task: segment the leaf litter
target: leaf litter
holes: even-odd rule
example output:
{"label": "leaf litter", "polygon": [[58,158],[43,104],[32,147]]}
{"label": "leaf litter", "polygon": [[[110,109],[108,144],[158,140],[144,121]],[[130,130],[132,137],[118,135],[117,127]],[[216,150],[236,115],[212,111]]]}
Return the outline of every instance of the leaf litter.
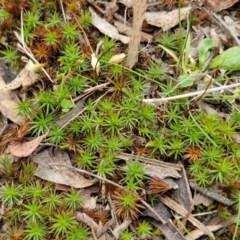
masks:
{"label": "leaf litter", "polygon": [[[189,233],[196,239],[203,235],[207,235],[214,239],[213,233],[218,230],[225,228],[235,223],[237,218],[235,215],[230,220],[213,225],[205,225],[194,216],[191,208],[193,200],[189,184],[194,192],[197,187],[197,191],[225,205],[231,205],[234,203],[220,194],[212,193],[205,189],[200,188],[188,182],[188,177],[182,165],[174,163],[167,163],[157,159],[149,158],[128,153],[120,153],[117,157],[120,161],[137,160],[141,162],[145,169],[144,174],[152,178],[156,177],[155,184],[160,184],[159,188],[166,186],[166,194],[158,195],[158,201],[152,206],[145,205],[145,215],[153,225],[162,230],[163,234],[166,239],[176,240],[185,239],[192,239],[188,236],[184,236],[179,227],[172,223],[170,209],[190,222],[197,228]],[[184,22],[187,18],[190,10],[190,6],[182,8],[165,11],[156,7],[153,11],[149,11],[149,7],[152,2],[141,1],[142,5],[137,5],[138,1],[124,0],[118,0],[117,3],[123,4],[128,8],[133,8],[133,24],[126,24],[122,22],[115,21],[113,22],[109,21],[119,9],[120,5],[113,11],[108,11],[108,19],[101,17],[99,13],[91,7],[89,9],[93,18],[93,26],[97,29],[104,35],[116,40],[121,41],[124,45],[129,44],[129,48],[127,56],[127,63],[124,63],[125,53],[117,53],[113,57],[112,63],[122,62],[131,68],[138,64],[139,58],[132,59],[128,56],[133,56],[142,47],[141,42],[153,42],[155,37],[141,30],[143,17],[147,23],[164,32],[170,30],[179,24],[179,20]],[[35,151],[48,134],[47,133],[28,142],[12,143],[8,144],[8,149],[11,154],[21,158],[31,156],[33,162],[37,164],[35,175],[44,180],[78,189],[82,189],[90,187],[99,182],[103,190],[104,178],[100,181],[91,174],[88,175],[74,171],[72,156],[67,151],[54,147],[42,147],[45,150]],[[19,100],[16,89],[21,87],[25,90],[35,84],[40,77],[33,69],[33,64],[30,59],[28,63],[14,80],[10,84],[6,84],[2,80],[0,87],[0,109],[3,115],[13,122],[20,125],[24,122],[24,118],[18,115],[16,110]],[[218,48],[219,54],[212,58],[209,68],[215,68],[233,71],[239,70],[238,52],[239,47],[233,47],[221,52],[224,40],[229,39],[230,35],[225,32],[217,33],[214,25],[204,32],[202,26],[195,30],[203,32],[197,42],[200,42],[201,36],[209,37],[214,40],[215,35],[215,44]],[[79,222],[83,222],[91,228],[98,239],[119,239],[122,232],[132,224],[131,220],[127,219],[116,225],[117,220],[113,218],[103,225],[101,221],[97,223],[84,212],[78,212],[75,217]],[[61,129],[65,128],[85,111],[84,105],[86,100],[89,96],[83,95],[70,112],[59,118],[56,122]],[[239,1],[235,0],[222,1],[214,0],[201,0],[200,2],[206,7],[215,12],[219,12],[232,6]],[[93,197],[89,195],[85,197],[83,208],[96,210],[98,208],[97,203],[98,196]],[[237,24],[233,24],[236,18],[225,16],[224,20],[234,35],[239,36]],[[203,66],[209,57],[212,50],[212,41],[209,48],[204,47],[202,54],[196,53],[202,56],[199,60]],[[92,66],[97,75],[101,75],[99,58],[95,55],[92,55]],[[178,86],[183,88],[190,87],[194,85],[198,88],[202,83],[195,82],[196,78],[190,81]],[[209,108],[216,115],[221,115],[209,104],[205,102],[204,111],[211,114]],[[191,78],[196,77],[193,72],[185,74]],[[210,204],[205,200],[199,200],[199,204]],[[159,221],[158,215],[164,215],[163,222]],[[111,200],[107,199],[108,203],[106,208],[111,208]],[[113,236],[109,233],[109,229],[113,232]],[[118,56],[122,56],[120,61],[118,61]],[[95,88],[93,92],[101,89]],[[111,180],[107,181],[111,186]],[[42,63],[39,68],[43,67]],[[122,167],[126,167],[125,163]],[[197,51],[197,45],[195,47]]]}

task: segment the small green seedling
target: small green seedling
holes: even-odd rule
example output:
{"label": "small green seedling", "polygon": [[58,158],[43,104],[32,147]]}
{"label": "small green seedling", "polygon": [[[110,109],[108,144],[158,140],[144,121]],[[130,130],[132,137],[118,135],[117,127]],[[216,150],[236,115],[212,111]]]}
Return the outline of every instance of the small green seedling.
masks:
{"label": "small green seedling", "polygon": [[234,71],[240,70],[240,47],[238,46],[236,47],[234,47],[230,48],[219,55],[213,59],[209,66],[209,69],[223,69],[231,71],[231,72]]}
{"label": "small green seedling", "polygon": [[67,113],[68,112],[75,106],[71,100],[67,99],[63,99],[61,102],[62,112]]}

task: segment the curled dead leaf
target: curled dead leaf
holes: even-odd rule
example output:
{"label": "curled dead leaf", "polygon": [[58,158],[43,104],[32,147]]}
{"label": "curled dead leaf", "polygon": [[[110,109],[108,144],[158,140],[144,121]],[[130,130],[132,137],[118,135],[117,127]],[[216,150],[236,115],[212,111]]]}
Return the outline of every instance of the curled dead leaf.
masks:
{"label": "curled dead leaf", "polygon": [[28,142],[10,143],[7,148],[10,153],[14,156],[19,157],[26,157],[30,155],[39,145],[42,141],[48,134],[48,132],[40,136],[33,140]]}
{"label": "curled dead leaf", "polygon": [[200,0],[201,3],[208,8],[213,11],[216,12],[222,11],[222,10],[230,8],[232,6],[240,0]]}

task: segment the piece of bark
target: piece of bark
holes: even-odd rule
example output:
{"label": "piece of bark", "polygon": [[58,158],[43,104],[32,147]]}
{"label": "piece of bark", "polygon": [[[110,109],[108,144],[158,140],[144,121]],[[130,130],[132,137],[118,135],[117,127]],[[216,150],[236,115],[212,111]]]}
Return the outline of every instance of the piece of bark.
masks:
{"label": "piece of bark", "polygon": [[3,59],[0,59],[0,71],[1,75],[6,83],[7,84],[9,84],[16,76],[16,74],[12,72],[12,71],[6,64]]}
{"label": "piece of bark", "polygon": [[150,220],[151,223],[156,227],[160,229],[163,234],[166,238],[166,239],[171,240],[185,240],[185,237],[183,235],[176,226],[172,223],[171,219],[170,219],[165,223],[167,224],[162,224],[158,222],[155,220]]}
{"label": "piece of bark", "polygon": [[184,206],[185,209],[189,210],[193,200],[188,181],[185,169],[186,168],[182,167],[182,171],[178,173],[182,176],[179,178],[175,179],[175,183],[178,185],[178,189],[177,189],[170,194],[171,198],[175,199],[180,205]]}
{"label": "piece of bark", "polygon": [[[160,201],[155,202],[152,206],[152,207],[157,213],[161,215],[162,218],[166,221],[172,217],[170,212],[168,208]],[[155,214],[152,213],[152,211],[150,211],[147,207],[142,213],[141,215],[145,217],[150,217],[156,220],[157,222],[158,220],[155,215]]]}
{"label": "piece of bark", "polygon": [[130,39],[128,51],[128,56],[127,61],[126,63],[127,67],[131,69],[134,66],[138,59],[138,53],[139,49],[138,48],[140,43],[141,37],[141,29],[144,18],[144,15],[146,11],[147,3],[146,5],[147,0],[133,0],[133,23],[132,27],[133,31],[131,36]]}
{"label": "piece of bark", "polygon": [[219,194],[208,190],[208,189],[197,186],[194,182],[190,181],[189,184],[193,189],[196,188],[197,190],[198,191],[204,195],[217,201],[225,205],[230,206],[234,204],[234,202],[227,198]]}
{"label": "piece of bark", "polygon": [[[184,217],[184,216],[188,214],[188,210],[187,210],[182,206],[175,201],[169,197],[165,196],[159,196],[160,200],[167,206],[174,211],[180,215]],[[198,228],[210,237],[214,239],[216,239],[215,238],[212,232],[208,229],[198,220],[190,214],[188,218],[188,219],[194,226]]]}

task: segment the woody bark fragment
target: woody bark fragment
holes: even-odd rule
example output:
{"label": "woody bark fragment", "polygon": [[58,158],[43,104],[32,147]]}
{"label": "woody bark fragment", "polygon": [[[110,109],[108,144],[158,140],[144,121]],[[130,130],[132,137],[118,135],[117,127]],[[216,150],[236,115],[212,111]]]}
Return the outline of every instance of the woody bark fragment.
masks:
{"label": "woody bark fragment", "polygon": [[126,65],[131,69],[134,66],[138,59],[138,47],[140,43],[141,37],[141,29],[144,18],[144,15],[146,11],[146,8],[147,4],[146,5],[147,0],[134,0],[132,1],[133,5],[133,23],[132,25],[133,31],[130,39],[128,51],[128,57]]}

